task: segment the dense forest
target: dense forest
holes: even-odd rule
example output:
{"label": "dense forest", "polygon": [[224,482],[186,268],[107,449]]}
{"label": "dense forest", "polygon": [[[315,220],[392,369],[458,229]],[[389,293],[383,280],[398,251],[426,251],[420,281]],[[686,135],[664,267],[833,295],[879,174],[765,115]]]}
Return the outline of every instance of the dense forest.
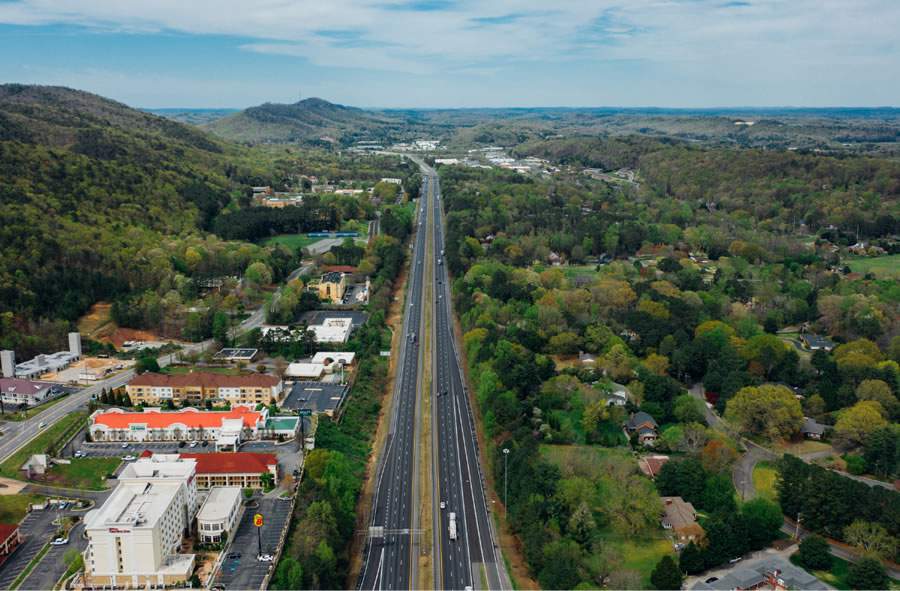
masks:
{"label": "dense forest", "polygon": [[[703,403],[686,391],[701,386],[738,433],[770,442],[797,438],[805,415],[833,426],[835,441],[863,461],[863,469],[890,477],[897,474],[896,437],[900,350],[897,282],[853,275],[841,270],[839,255],[805,236],[785,233],[769,220],[787,213],[753,207],[751,197],[733,197],[740,207],[705,207],[703,196],[675,199],[651,183],[629,186],[585,180],[580,174],[541,180],[509,172],[443,167],[441,172],[447,210],[447,262],[454,274],[454,302],[462,324],[466,357],[486,431],[494,477],[504,478],[502,448],[510,448],[508,522],[521,541],[525,557],[539,583],[547,588],[648,586],[647,574],[629,562],[627,540],[651,549],[658,531],[659,494],[684,496],[706,513],[707,545],[689,549],[682,570],[697,572],[768,544],[778,533],[781,508],[764,499],[737,505],[730,470],[740,448],[733,435],[706,424]],[[623,441],[621,424],[637,410],[649,414],[659,426],[658,449],[675,455],[653,487],[623,450],[640,444]],[[832,352],[802,353],[798,342],[776,333],[802,324],[835,338],[840,345]],[[878,205],[861,213],[871,219],[893,215],[896,197],[878,192],[892,188],[862,174],[851,184],[882,195]],[[664,154],[629,155],[628,141],[607,147],[619,165]],[[624,408],[606,405],[611,390],[624,387],[630,396]],[[721,186],[738,165],[710,174],[705,185]],[[809,162],[796,176],[829,164]],[[672,147],[687,160],[694,152]],[[868,170],[894,170],[889,163]]]}

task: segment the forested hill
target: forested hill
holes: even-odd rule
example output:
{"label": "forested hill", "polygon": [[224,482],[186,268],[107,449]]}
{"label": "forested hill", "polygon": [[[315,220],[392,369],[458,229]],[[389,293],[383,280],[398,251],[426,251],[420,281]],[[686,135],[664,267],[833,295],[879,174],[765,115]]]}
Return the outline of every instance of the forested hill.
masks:
{"label": "forested hill", "polygon": [[317,98],[308,98],[292,104],[266,103],[214,121],[204,127],[226,139],[249,143],[318,143],[334,141],[344,145],[361,140],[372,140],[377,141],[395,137],[399,133],[409,130],[409,122],[400,114],[380,113],[336,104]]}
{"label": "forested hill", "polygon": [[184,255],[184,241],[206,227],[217,213],[254,180],[255,168],[246,152],[200,130],[91,94],[60,87],[1,85],[0,94],[0,232],[0,340],[17,326],[24,333],[28,323],[39,317],[74,319],[95,301],[146,288],[168,275],[176,259]]}

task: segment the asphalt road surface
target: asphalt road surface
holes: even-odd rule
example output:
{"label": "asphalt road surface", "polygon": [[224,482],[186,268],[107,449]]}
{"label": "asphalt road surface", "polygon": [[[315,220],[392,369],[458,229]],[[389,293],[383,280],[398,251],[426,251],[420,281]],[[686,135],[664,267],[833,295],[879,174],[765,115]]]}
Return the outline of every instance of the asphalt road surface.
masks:
{"label": "asphalt road surface", "polygon": [[[289,511],[291,506],[289,502],[275,498],[259,498],[259,507],[245,507],[239,524],[215,580],[214,585],[222,585],[227,590],[259,589],[269,569],[274,566],[274,562],[261,562],[257,559],[260,545],[264,554],[275,554],[282,531],[290,517]],[[256,513],[262,514],[264,519],[263,525],[258,532],[253,523],[253,518]]]}
{"label": "asphalt road surface", "polygon": [[[379,462],[371,524],[372,528],[384,528],[384,535],[369,536],[365,552],[364,563],[358,583],[359,589],[408,589],[416,587],[416,558],[413,554],[412,533],[414,525],[413,512],[417,509],[418,501],[415,494],[417,466],[414,461],[416,454],[417,401],[419,389],[422,331],[423,290],[426,243],[426,216],[420,212],[410,271],[410,287],[405,305],[403,326],[389,429]],[[429,182],[423,182],[423,196],[428,194]]]}
{"label": "asphalt road surface", "polygon": [[[444,235],[439,185],[436,173],[426,168],[432,178],[435,218],[433,257],[435,273],[434,328],[434,377],[436,450],[434,457],[437,489],[434,493],[434,535],[436,586],[443,589],[503,589],[505,582],[491,528],[479,458],[473,417],[463,379],[453,328],[450,283],[444,259]],[[450,513],[455,515],[457,533],[454,540],[450,534]],[[440,509],[440,502],[445,502],[445,509]]]}

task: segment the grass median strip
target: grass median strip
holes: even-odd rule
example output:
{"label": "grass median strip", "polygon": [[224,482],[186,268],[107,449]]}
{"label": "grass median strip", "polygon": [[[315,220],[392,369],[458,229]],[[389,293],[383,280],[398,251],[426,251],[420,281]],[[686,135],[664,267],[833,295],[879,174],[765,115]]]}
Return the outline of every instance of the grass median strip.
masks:
{"label": "grass median strip", "polygon": [[54,424],[46,428],[33,439],[23,446],[0,465],[0,476],[16,479],[22,479],[21,467],[32,455],[37,454],[47,453],[51,446],[61,438],[78,423],[86,420],[87,412],[77,412],[66,415]]}
{"label": "grass median strip", "polygon": [[16,578],[10,586],[10,591],[15,591],[27,578],[35,567],[39,564],[51,547],[47,542],[29,563],[26,567]]}

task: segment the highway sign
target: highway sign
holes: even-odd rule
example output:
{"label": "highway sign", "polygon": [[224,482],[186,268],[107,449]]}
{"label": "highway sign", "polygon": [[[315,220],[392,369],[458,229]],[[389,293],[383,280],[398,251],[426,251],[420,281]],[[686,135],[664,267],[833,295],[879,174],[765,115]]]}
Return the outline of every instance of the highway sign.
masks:
{"label": "highway sign", "polygon": [[263,515],[258,513],[254,515],[253,522],[254,526],[258,528],[263,526],[264,520]]}
{"label": "highway sign", "polygon": [[298,411],[298,415],[302,417],[307,417],[312,415],[312,410],[310,409],[299,409]]}

